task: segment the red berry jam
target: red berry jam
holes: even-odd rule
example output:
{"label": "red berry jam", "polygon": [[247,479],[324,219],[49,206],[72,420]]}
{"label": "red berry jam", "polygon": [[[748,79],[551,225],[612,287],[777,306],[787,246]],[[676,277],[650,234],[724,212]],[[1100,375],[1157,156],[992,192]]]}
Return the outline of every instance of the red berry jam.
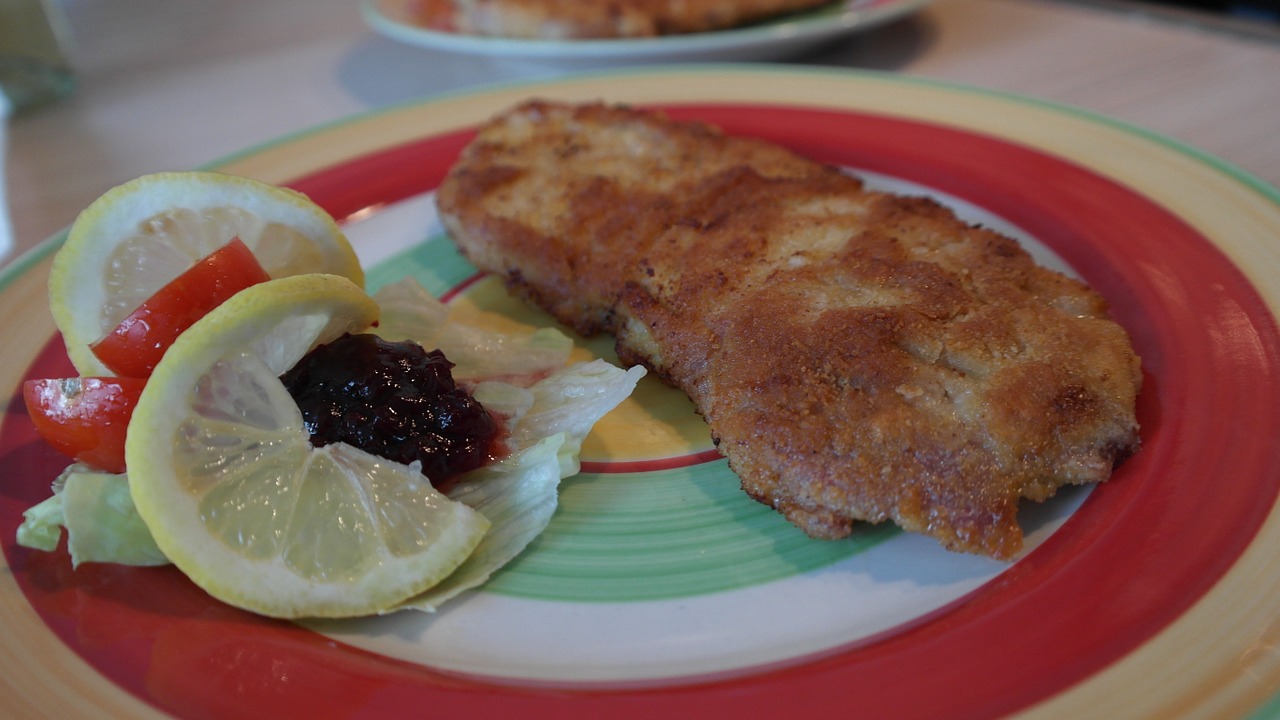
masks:
{"label": "red berry jam", "polygon": [[314,447],[342,441],[384,458],[405,464],[420,460],[423,474],[436,484],[483,465],[491,459],[491,448],[499,434],[500,425],[465,389],[457,386],[451,375],[452,365],[438,349],[428,352],[414,342],[389,342],[371,334],[349,334],[314,349],[281,378],[299,408]]}

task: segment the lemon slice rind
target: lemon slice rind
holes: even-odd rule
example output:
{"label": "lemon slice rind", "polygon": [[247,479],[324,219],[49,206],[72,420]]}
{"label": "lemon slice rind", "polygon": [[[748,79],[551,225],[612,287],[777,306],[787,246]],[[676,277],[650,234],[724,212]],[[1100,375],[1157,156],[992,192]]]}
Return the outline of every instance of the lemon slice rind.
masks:
{"label": "lemon slice rind", "polygon": [[73,364],[82,375],[112,375],[88,348],[156,291],[200,259],[239,235],[273,278],[314,272],[341,275],[363,286],[363,271],[348,240],[331,216],[299,192],[250,179],[211,171],[153,173],[110,189],[79,214],[52,263],[49,281],[50,307]]}
{"label": "lemon slice rind", "polygon": [[367,327],[377,316],[377,304],[352,283],[335,276],[305,275],[268,282],[242,291],[183,333],[157,366],[135,410],[126,443],[131,497],[161,551],[196,584],[223,602],[273,617],[343,617],[378,613],[444,579],[470,554],[489,526],[481,514],[436,492],[416,469],[379,458],[342,443],[312,448],[295,406],[277,377],[313,346]]}

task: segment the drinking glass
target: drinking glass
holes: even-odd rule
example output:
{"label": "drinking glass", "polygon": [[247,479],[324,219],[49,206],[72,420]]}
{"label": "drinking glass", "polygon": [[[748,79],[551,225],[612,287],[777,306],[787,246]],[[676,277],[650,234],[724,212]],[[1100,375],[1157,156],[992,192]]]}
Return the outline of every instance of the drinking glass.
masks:
{"label": "drinking glass", "polygon": [[70,66],[63,50],[66,33],[62,15],[54,0],[0,0],[0,92],[6,96],[10,111],[17,113],[36,108],[65,95],[73,88],[74,80]]}

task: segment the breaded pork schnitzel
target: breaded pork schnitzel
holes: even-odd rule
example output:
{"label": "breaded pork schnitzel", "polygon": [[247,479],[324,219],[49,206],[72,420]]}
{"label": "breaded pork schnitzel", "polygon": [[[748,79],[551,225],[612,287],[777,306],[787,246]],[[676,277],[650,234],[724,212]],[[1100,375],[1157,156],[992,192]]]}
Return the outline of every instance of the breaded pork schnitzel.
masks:
{"label": "breaded pork schnitzel", "polygon": [[458,30],[470,34],[525,38],[570,39],[644,37],[725,29],[785,13],[829,4],[833,0],[431,0],[432,4],[452,3],[452,21]]}
{"label": "breaded pork schnitzel", "polygon": [[1100,482],[1139,445],[1134,405],[1141,383],[1140,363],[1123,329],[1108,317],[1104,299],[1080,282],[1036,265],[1015,240],[965,223],[933,200],[868,191],[856,178],[763,141],[730,136],[703,124],[673,122],[658,114],[617,107],[529,102],[484,125],[439,188],[438,205],[451,236],[474,265],[503,276],[510,288],[584,334],[612,332],[622,361],[642,364],[690,396],[748,495],[775,508],[812,537],[846,536],[855,521],[885,521],[935,537],[947,548],[1009,559],[1023,546],[1017,514],[1020,498],[1047,499],[1060,485]]}

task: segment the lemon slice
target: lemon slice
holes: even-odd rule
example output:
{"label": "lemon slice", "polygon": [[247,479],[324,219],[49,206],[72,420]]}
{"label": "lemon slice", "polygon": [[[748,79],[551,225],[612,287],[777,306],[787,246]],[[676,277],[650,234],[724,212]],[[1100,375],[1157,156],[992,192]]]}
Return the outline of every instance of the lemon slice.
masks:
{"label": "lemon slice", "polygon": [[146,175],[110,190],[85,209],[73,223],[66,241],[53,260],[49,284],[51,310],[75,368],[84,376],[113,374],[89,351],[89,345],[107,333],[150,296],[197,261],[237,236],[249,247],[272,278],[311,272],[337,274],[363,286],[363,273],[351,245],[331,217],[302,194],[254,180],[213,172],[177,172]]}
{"label": "lemon slice", "polygon": [[278,377],[314,346],[366,328],[377,318],[377,304],[346,278],[313,274],[269,281],[241,291],[184,332],[157,365],[135,409],[125,443],[130,492],[139,513],[163,553],[197,584],[219,600],[265,615],[280,617],[342,617],[377,613],[439,582],[468,557],[490,524],[482,515],[436,491],[416,469],[382,459],[342,443],[313,448],[297,407]]}

